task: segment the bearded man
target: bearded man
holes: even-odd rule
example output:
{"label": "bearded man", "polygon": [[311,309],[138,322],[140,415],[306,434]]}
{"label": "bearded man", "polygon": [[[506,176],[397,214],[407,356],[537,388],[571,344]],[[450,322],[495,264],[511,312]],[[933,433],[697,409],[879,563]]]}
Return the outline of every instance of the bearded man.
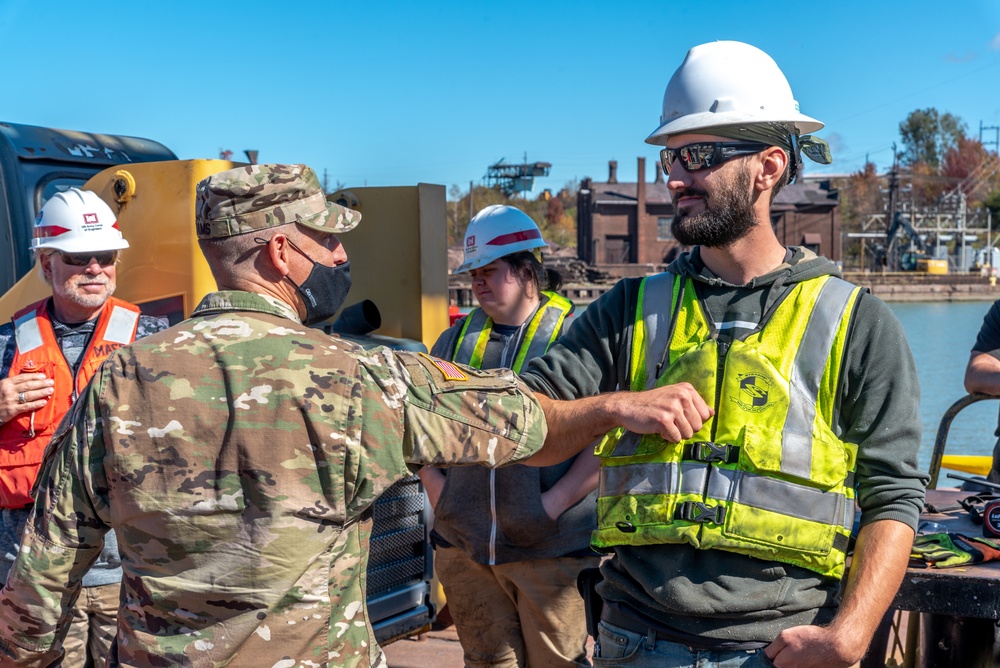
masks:
{"label": "bearded man", "polygon": [[[549,441],[576,443],[606,436],[596,451],[602,461],[593,546],[614,555],[603,564],[594,666],[700,666],[806,668],[851,666],[862,657],[904,574],[928,476],[916,469],[920,432],[918,378],[900,324],[883,302],[841,279],[834,263],[803,248],[782,246],[771,225],[770,207],[776,193],[800,172],[800,153],[826,164],[832,159],[825,143],[808,135],[824,125],[800,113],[784,75],[768,55],[748,44],[720,41],[692,48],[666,88],[660,125],[646,141],[664,147],[660,155],[676,214],[671,228],[679,243],[695,246],[658,275],[624,280],[589,307],[545,355],[532,361],[522,378],[537,391],[549,425]],[[850,575],[842,583],[857,505],[861,512]],[[634,426],[637,411],[660,407],[657,419]]]}
{"label": "bearded man", "polygon": [[[167,324],[157,318],[140,315],[138,307],[112,297],[116,286],[116,265],[121,250],[128,247],[111,209],[93,192],[71,188],[52,197],[37,214],[31,246],[40,273],[52,289],[52,296],[19,310],[11,322],[0,326],[0,539],[0,583],[4,581],[15,558],[22,533],[33,504],[32,492],[44,451],[57,426],[105,358],[116,349],[146,335],[165,329]],[[72,620],[64,643],[64,666],[104,665],[115,632],[122,572],[115,533],[108,533],[99,559],[83,578],[83,590],[72,611]]]}

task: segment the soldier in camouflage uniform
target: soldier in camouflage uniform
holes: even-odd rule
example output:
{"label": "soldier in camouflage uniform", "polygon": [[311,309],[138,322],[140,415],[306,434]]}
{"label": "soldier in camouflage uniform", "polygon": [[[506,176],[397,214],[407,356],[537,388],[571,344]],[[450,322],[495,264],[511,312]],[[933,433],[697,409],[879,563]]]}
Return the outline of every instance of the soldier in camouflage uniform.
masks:
{"label": "soldier in camouflage uniform", "polygon": [[[365,601],[365,578],[374,499],[384,490],[422,465],[505,464],[524,461],[539,450],[547,430],[536,399],[510,370],[478,371],[422,355],[381,348],[368,351],[303,324],[339,307],[325,300],[343,295],[346,256],[334,234],[355,227],[361,214],[326,201],[313,170],[301,165],[254,165],[217,174],[199,183],[196,222],[200,243],[221,291],[206,296],[188,321],[113,352],[53,439],[40,475],[35,508],[24,534],[21,552],[0,597],[0,665],[44,665],[58,658],[58,643],[83,574],[100,552],[103,536],[112,528],[119,536],[124,574],[118,633],[109,666],[382,666],[385,662],[369,622]],[[547,466],[577,452],[552,444],[526,462]]]}

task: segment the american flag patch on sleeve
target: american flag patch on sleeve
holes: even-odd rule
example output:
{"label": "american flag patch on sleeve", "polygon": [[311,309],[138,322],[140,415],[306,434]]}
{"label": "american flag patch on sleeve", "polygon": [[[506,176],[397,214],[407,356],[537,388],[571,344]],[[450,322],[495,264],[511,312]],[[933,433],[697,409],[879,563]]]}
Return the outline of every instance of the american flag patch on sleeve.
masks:
{"label": "american flag patch on sleeve", "polygon": [[428,359],[436,367],[441,371],[445,379],[451,381],[467,381],[468,377],[464,372],[451,362],[422,353],[419,354]]}

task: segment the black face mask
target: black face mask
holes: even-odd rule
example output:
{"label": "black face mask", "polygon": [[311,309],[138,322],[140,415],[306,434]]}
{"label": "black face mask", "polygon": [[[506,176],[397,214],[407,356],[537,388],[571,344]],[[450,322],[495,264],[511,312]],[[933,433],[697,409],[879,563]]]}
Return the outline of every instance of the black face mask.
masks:
{"label": "black face mask", "polygon": [[305,281],[300,285],[285,276],[296,288],[303,299],[306,310],[306,315],[303,322],[307,325],[312,325],[332,317],[341,307],[346,299],[351,286],[350,263],[346,262],[340,265],[332,267],[313,261],[313,268]]}
{"label": "black face mask", "polygon": [[[324,321],[336,314],[345,301],[351,287],[350,266],[349,261],[333,267],[318,263],[289,239],[288,242],[291,247],[312,262],[313,267],[308,277],[300,286],[286,275],[285,278],[294,285],[303,299],[306,311],[306,315],[303,321],[305,325],[311,325]],[[254,242],[263,245],[268,243],[266,239],[255,237]]]}

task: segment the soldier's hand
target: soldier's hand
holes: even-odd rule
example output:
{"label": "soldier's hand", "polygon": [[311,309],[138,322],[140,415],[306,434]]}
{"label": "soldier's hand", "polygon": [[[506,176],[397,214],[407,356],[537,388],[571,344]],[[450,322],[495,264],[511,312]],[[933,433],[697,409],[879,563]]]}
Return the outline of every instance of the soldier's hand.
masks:
{"label": "soldier's hand", "polygon": [[35,373],[27,373],[0,380],[0,423],[5,423],[22,413],[39,409],[46,405],[48,398],[52,395],[54,382],[43,374]]}
{"label": "soldier's hand", "polygon": [[702,427],[703,423],[715,413],[690,383],[685,382],[665,386],[642,392],[620,392],[616,397],[619,403],[618,410],[621,420],[621,425],[630,431],[641,434],[659,434],[670,443],[689,438]]}

